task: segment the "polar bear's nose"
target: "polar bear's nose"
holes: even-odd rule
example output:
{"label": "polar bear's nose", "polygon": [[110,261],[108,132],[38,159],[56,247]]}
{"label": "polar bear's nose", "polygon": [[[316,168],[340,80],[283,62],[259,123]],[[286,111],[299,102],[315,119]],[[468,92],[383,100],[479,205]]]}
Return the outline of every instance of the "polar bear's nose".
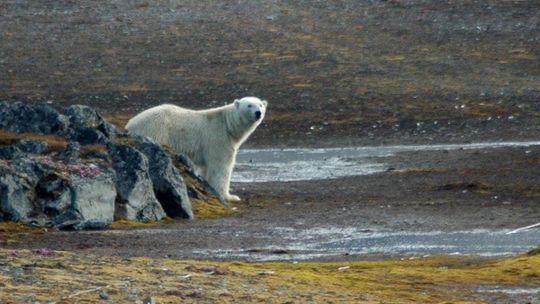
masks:
{"label": "polar bear's nose", "polygon": [[255,113],[255,117],[258,119],[262,118],[261,117],[261,113],[262,114],[260,111],[256,111]]}

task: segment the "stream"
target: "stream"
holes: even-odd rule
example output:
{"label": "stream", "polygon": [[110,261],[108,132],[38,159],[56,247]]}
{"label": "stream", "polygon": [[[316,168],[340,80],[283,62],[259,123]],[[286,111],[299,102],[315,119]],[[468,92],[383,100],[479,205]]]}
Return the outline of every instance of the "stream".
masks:
{"label": "stream", "polygon": [[[522,253],[535,248],[540,244],[540,227],[518,231],[504,230],[479,230],[446,232],[436,231],[420,232],[366,231],[358,227],[337,227],[317,228],[299,231],[283,227],[275,227],[283,239],[289,237],[293,240],[300,240],[296,246],[288,246],[286,252],[291,254],[271,254],[261,255],[258,259],[282,259],[286,257],[294,259],[313,258],[332,255],[353,254],[359,255],[382,254],[429,255],[446,254],[492,256],[502,256]],[[232,181],[238,183],[279,182],[326,179],[360,175],[366,175],[386,171],[388,167],[383,158],[402,153],[420,151],[426,151],[486,149],[494,149],[504,147],[526,147],[540,145],[539,140],[525,142],[493,142],[462,144],[416,145],[405,145],[316,149],[257,149],[239,151]],[[252,253],[231,250],[221,252],[224,256],[253,257]],[[268,252],[275,252],[280,244],[273,244],[268,247]]]}
{"label": "stream", "polygon": [[385,171],[389,168],[382,160],[387,157],[402,153],[420,151],[427,151],[487,149],[492,149],[504,147],[524,147],[540,145],[540,141],[529,141],[525,142],[495,142],[460,144],[414,145],[375,146],[369,147],[328,148],[324,149],[307,149],[303,148],[289,149],[256,149],[240,150],[237,156],[237,161],[231,181],[239,183],[272,182],[330,179],[351,176],[372,174]]}

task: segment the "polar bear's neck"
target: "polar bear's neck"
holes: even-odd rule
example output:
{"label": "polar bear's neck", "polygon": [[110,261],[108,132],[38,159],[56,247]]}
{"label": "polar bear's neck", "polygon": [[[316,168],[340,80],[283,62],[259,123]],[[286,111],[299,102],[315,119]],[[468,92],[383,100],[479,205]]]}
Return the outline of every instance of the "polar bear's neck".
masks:
{"label": "polar bear's neck", "polygon": [[254,130],[257,126],[259,122],[254,122],[248,118],[241,115],[235,108],[234,104],[230,104],[223,107],[222,116],[226,127],[226,131],[228,135],[237,145],[237,147],[244,142],[247,138]]}

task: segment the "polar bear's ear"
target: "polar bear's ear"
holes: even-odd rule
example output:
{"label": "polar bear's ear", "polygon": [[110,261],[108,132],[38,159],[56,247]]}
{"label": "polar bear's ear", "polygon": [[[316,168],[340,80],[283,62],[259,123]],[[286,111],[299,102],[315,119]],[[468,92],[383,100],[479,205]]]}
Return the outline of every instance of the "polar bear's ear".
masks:
{"label": "polar bear's ear", "polygon": [[268,104],[266,100],[262,100],[262,104],[266,107],[267,107],[267,103]]}
{"label": "polar bear's ear", "polygon": [[239,99],[235,99],[234,102],[235,107],[238,108],[239,108],[240,102],[240,100]]}

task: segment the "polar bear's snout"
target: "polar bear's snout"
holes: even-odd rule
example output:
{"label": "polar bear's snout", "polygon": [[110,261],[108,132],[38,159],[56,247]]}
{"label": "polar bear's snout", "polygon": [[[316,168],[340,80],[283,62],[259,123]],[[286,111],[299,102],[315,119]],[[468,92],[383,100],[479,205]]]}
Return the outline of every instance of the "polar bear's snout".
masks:
{"label": "polar bear's snout", "polygon": [[243,97],[245,98],[235,100],[235,105],[241,114],[242,115],[251,121],[258,123],[264,118],[267,104],[267,102],[256,97]]}

